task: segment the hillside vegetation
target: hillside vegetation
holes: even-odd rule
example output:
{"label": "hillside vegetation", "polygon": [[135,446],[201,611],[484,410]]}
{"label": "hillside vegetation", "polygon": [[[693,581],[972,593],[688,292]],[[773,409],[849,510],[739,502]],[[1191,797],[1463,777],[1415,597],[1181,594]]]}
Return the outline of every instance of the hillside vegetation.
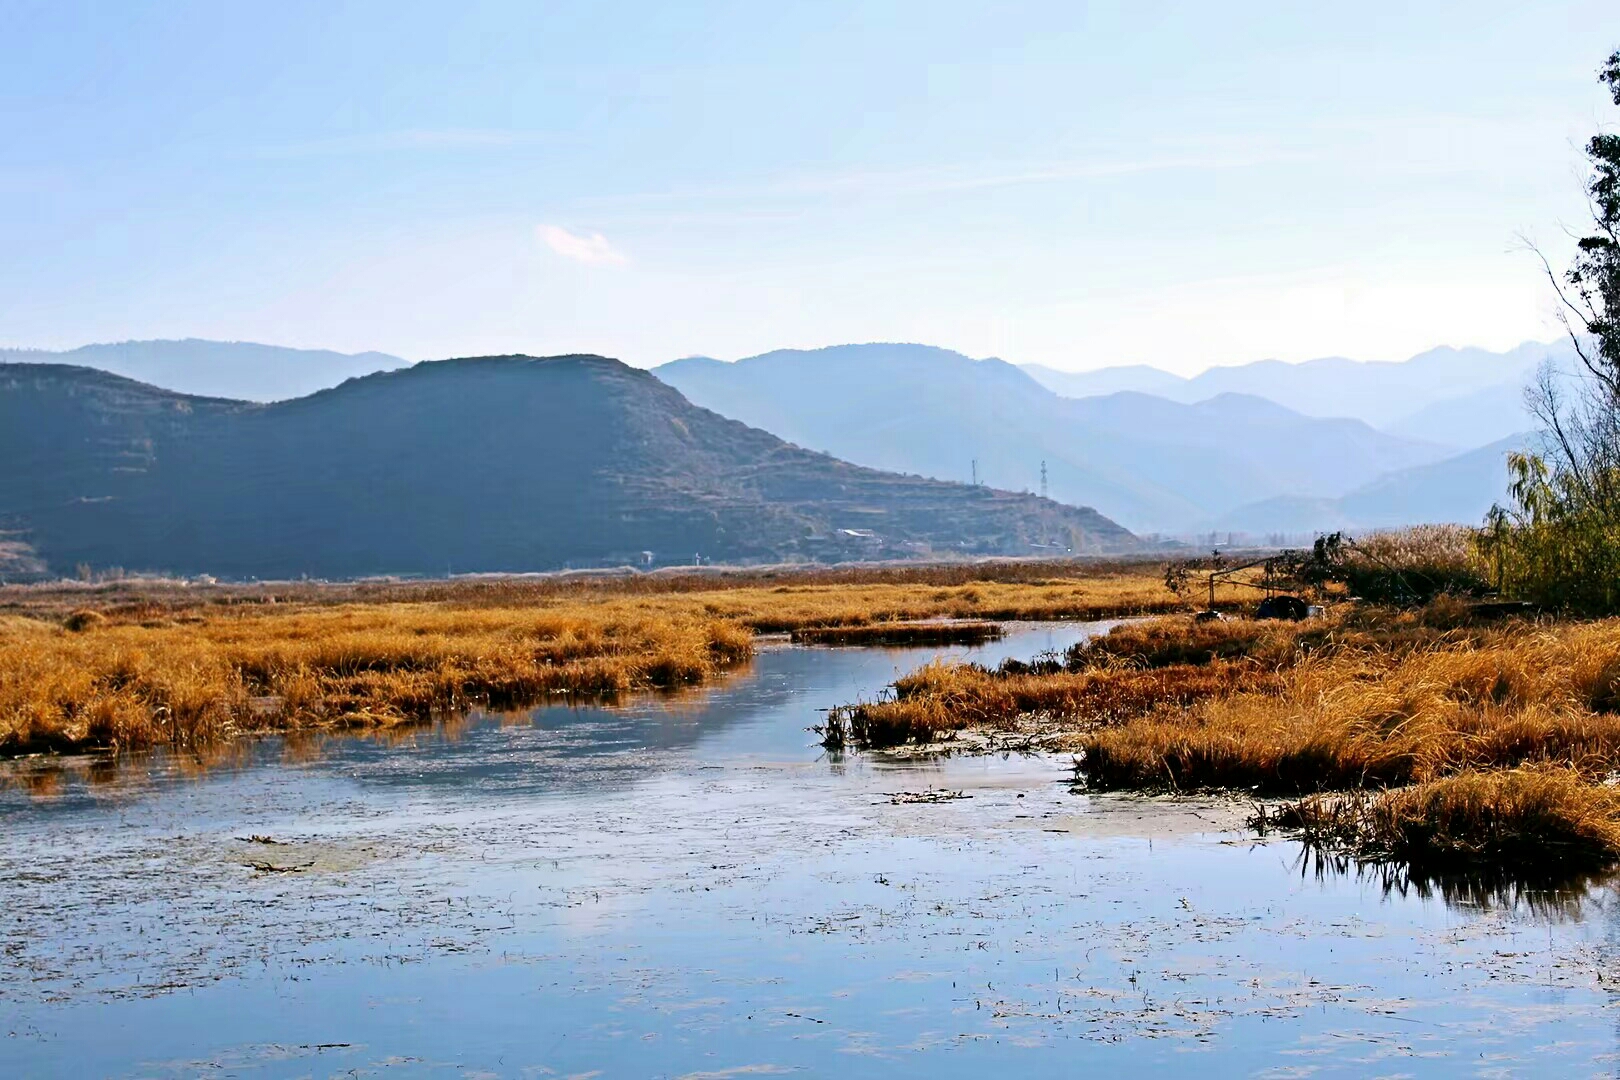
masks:
{"label": "hillside vegetation", "polygon": [[1096,512],[1018,494],[877,472],[788,445],[771,435],[701,409],[646,373],[601,357],[498,357],[430,363],[359,379],[309,397],[267,406],[185,396],[88,369],[38,364],[0,365],[0,538],[27,545],[58,574],[79,566],[269,578],[530,570],[611,564],[730,562],[1120,551],[1136,547],[1136,538]]}
{"label": "hillside vegetation", "polygon": [[968,480],[976,463],[980,479],[994,486],[1037,489],[1044,461],[1051,493],[1059,500],[1093,507],[1135,531],[1187,532],[1236,507],[1279,494],[1336,497],[1393,470],[1440,460],[1454,451],[1438,444],[1385,434],[1358,420],[1310,418],[1254,394],[1226,394],[1188,404],[1134,391],[1076,401],[1058,396],[1015,366],[923,346],[875,344],[770,353],[729,363],[693,357],[659,367],[654,373],[700,405],[774,432],[787,440],[865,465],[952,480]]}

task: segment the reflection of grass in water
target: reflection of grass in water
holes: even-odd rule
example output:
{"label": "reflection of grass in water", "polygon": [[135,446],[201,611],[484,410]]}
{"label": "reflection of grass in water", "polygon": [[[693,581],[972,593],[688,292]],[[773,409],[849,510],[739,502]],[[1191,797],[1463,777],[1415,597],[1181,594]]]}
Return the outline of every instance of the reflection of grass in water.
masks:
{"label": "reflection of grass in water", "polygon": [[1505,873],[1581,873],[1608,869],[1620,858],[1620,789],[1588,782],[1567,767],[1535,766],[1507,770],[1467,771],[1418,785],[1373,793],[1321,794],[1259,812],[1250,823],[1261,830],[1276,828],[1293,832],[1323,849],[1343,851],[1364,859],[1397,861],[1424,873],[1472,872],[1484,865]]}
{"label": "reflection of grass in water", "polygon": [[[17,790],[42,800],[59,798],[74,784],[94,792],[140,782],[167,762],[180,776],[197,777],[221,769],[246,768],[251,762],[251,745],[241,740],[212,740],[187,746],[145,747],[133,750],[96,752],[67,756],[45,755],[0,762],[0,790]],[[292,729],[269,734],[277,742],[275,755],[282,765],[297,766],[322,762],[339,743],[367,741],[390,748],[414,747],[424,744],[453,744],[465,738],[476,724],[491,722],[510,729],[533,725],[535,710],[470,710],[437,713],[383,726],[347,726]],[[591,706],[608,708],[655,703],[672,717],[700,716],[713,691],[711,687],[653,688],[632,694],[591,699]],[[570,695],[559,695],[550,701],[570,706],[583,704]]]}
{"label": "reflection of grass in water", "polygon": [[167,769],[184,778],[197,778],[211,773],[245,769],[251,762],[251,748],[241,743],[217,741],[153,751],[84,754],[61,757],[49,755],[0,763],[0,790],[19,790],[35,799],[48,800],[66,795],[71,787],[80,786],[94,794],[115,794],[119,788],[140,785],[158,771]]}
{"label": "reflection of grass in water", "polygon": [[[182,778],[195,779],[211,774],[244,770],[254,763],[251,743],[238,740],[211,740],[183,746],[166,746],[62,756],[51,755],[0,762],[0,790],[18,790],[38,800],[58,799],[74,787],[81,787],[93,794],[115,793],[121,788],[138,787],[158,772],[167,770]],[[378,728],[296,729],[280,734],[277,756],[282,765],[311,765],[325,759],[335,740],[367,740],[391,747],[411,746],[426,736],[442,742],[455,742],[464,736],[472,720],[467,714],[453,713]]]}
{"label": "reflection of grass in water", "polygon": [[1385,858],[1363,857],[1307,840],[1302,842],[1297,865],[1302,876],[1325,882],[1342,877],[1376,885],[1384,896],[1428,900],[1438,897],[1448,907],[1461,910],[1523,912],[1551,922],[1575,922],[1585,917],[1593,906],[1603,903],[1599,890],[1613,892],[1620,881],[1609,870],[1512,871],[1484,864],[1451,870],[1419,869]]}
{"label": "reflection of grass in water", "polygon": [[65,788],[65,770],[58,767],[42,767],[23,770],[6,776],[5,780],[8,786],[17,786],[34,799],[52,799],[60,796]]}

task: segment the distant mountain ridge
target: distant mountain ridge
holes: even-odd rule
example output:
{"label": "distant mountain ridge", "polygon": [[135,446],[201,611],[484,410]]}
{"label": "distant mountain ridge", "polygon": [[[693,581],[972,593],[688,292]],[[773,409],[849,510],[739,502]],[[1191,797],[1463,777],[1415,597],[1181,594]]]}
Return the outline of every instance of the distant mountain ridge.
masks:
{"label": "distant mountain ridge", "polygon": [[1508,485],[1507,454],[1532,447],[1536,437],[1530,433],[1521,433],[1468,452],[1427,465],[1394,471],[1336,499],[1316,499],[1285,495],[1237,508],[1209,526],[1218,531],[1237,531],[1252,534],[1306,534],[1340,530],[1372,530],[1398,527],[1415,523],[1480,524],[1493,504],[1505,502]]}
{"label": "distant mountain ridge", "polygon": [[1526,394],[1531,375],[1523,381],[1511,381],[1432,402],[1384,427],[1389,433],[1411,437],[1426,437],[1441,442],[1464,447],[1478,446],[1481,439],[1497,441],[1535,427],[1540,423],[1527,406]]}
{"label": "distant mountain ridge", "polygon": [[179,394],[96,370],[53,364],[0,364],[0,539],[59,574],[79,565],[243,577],[329,576],[530,570],[624,562],[690,562],[694,557],[733,562],[1065,551],[1097,553],[1134,550],[1137,538],[1094,511],[1018,494],[878,472],[787,445],[774,436],[698,407],[648,373],[600,356],[508,356],[432,362],[355,379],[309,396],[271,405]]}
{"label": "distant mountain ridge", "polygon": [[1086,372],[1065,372],[1034,364],[1024,369],[1054,392],[1078,399],[1132,389],[1191,404],[1226,392],[1260,395],[1310,417],[1355,417],[1383,430],[1410,436],[1419,434],[1426,410],[1488,391],[1494,391],[1492,412],[1473,435],[1453,422],[1421,436],[1466,447],[1479,446],[1527,426],[1522,411],[1511,420],[1504,420],[1499,403],[1510,396],[1516,403],[1518,393],[1544,361],[1567,365],[1572,352],[1567,342],[1528,342],[1501,354],[1475,348],[1437,348],[1400,362],[1364,362],[1335,357],[1293,364],[1272,360],[1208,369],[1191,379],[1141,365],[1104,368]]}
{"label": "distant mountain ridge", "polygon": [[1080,372],[1071,372],[1036,363],[1027,363],[1019,366],[1039,383],[1061,396],[1076,398],[1102,396],[1122,392],[1136,392],[1165,397],[1172,400],[1184,400],[1183,388],[1189,380],[1182,376],[1143,364],[1113,366]]}
{"label": "distant mountain ridge", "polygon": [[[1542,362],[1570,366],[1568,345],[1529,343],[1502,354],[1475,349],[1436,349],[1402,363],[1361,363],[1336,357],[1294,365],[1270,361],[1209,370],[1191,380],[1139,364],[1078,373],[969,357],[926,345],[881,344],[778,351],[732,363],[697,357],[662,365],[655,374],[702,405],[803,446],[866,466],[952,481],[980,480],[1009,490],[1040,491],[1043,461],[1048,491],[1059,501],[1092,507],[1139,531],[1187,534],[1219,521],[1246,530],[1242,517],[1252,511],[1258,520],[1303,519],[1281,507],[1312,507],[1321,520],[1339,520],[1336,502],[1381,479],[1448,460],[1535,427],[1523,401],[1524,386]],[[63,354],[13,349],[0,355],[46,367],[63,356],[186,394],[245,402],[287,401],[407,362],[383,353],[346,354],[251,344],[185,340],[92,345]],[[1438,498],[1427,510],[1407,499],[1420,521],[1454,504]],[[1483,473],[1463,471],[1457,482],[1491,483]],[[1491,487],[1468,497],[1474,504],[1501,496]],[[12,543],[0,528],[0,550]]]}
{"label": "distant mountain ridge", "polygon": [[260,402],[288,400],[338,385],[347,379],[403,367],[409,362],[381,352],[345,354],[328,350],[307,350],[245,342],[225,342],[185,339],[92,344],[61,352],[26,349],[0,349],[0,362],[63,364],[93,368],[187,394]]}
{"label": "distant mountain ridge", "polygon": [[[1082,398],[1137,391],[1190,405],[1229,392],[1268,398],[1309,417],[1359,419],[1394,434],[1471,448],[1526,427],[1520,392],[1541,361],[1570,362],[1567,342],[1529,343],[1502,354],[1478,349],[1435,349],[1402,362],[1362,362],[1330,357],[1298,364],[1267,361],[1212,368],[1191,379],[1139,363],[1071,373],[1039,364],[1020,365],[1018,369],[1061,397]],[[353,354],[251,343],[182,339],[92,344],[64,351],[0,347],[0,362],[68,364],[91,367],[183,393],[259,402],[286,400],[336,386],[347,379],[407,366],[409,361],[379,351]],[[721,362],[694,357],[674,364]],[[781,350],[764,356],[788,355],[796,350]],[[1470,413],[1480,426],[1469,428]]]}
{"label": "distant mountain ridge", "polygon": [[975,360],[950,350],[911,344],[872,344],[774,352],[729,363],[705,358],[678,360],[653,371],[698,404],[776,433],[784,438],[868,466],[949,479],[970,479],[976,461],[980,479],[1003,487],[1037,489],[1044,461],[1050,493],[1060,501],[1092,506],[1132,529],[1176,532],[1260,498],[1284,494],[1336,497],[1393,470],[1438,460],[1450,453],[1446,447],[1378,432],[1359,420],[1309,418],[1255,395],[1223,394],[1192,405],[1134,391],[1076,400],[1055,395],[1024,370],[999,360]]}

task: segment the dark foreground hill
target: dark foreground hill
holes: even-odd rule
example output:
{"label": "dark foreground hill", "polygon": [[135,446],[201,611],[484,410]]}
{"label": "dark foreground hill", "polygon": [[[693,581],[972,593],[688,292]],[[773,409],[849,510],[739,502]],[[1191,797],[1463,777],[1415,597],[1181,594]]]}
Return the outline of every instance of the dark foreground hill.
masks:
{"label": "dark foreground hill", "polygon": [[794,447],[767,433],[699,408],[649,374],[601,357],[513,357],[440,361],[360,378],[305,398],[267,406],[176,394],[95,370],[58,365],[0,365],[0,542],[24,542],[57,573],[80,566],[260,577],[518,571],[652,559],[656,563],[917,556],[950,553],[1019,554],[1065,548],[1091,553],[1130,550],[1136,538],[1096,512],[1025,495],[878,472]]}

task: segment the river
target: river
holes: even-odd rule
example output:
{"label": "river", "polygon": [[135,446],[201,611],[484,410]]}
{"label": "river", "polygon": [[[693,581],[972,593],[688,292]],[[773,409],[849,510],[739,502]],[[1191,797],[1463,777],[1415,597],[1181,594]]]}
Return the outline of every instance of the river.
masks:
{"label": "river", "polygon": [[249,741],[203,761],[161,752],[111,764],[88,761],[10,763],[0,795],[0,1073],[9,1076],[910,1076],[1233,1075],[1615,1075],[1620,1069],[1616,890],[1605,880],[1555,892],[1474,889],[1322,864],[1292,842],[1248,833],[1241,800],[1083,794],[1065,757],[1011,754],[920,760],[854,753],[830,758],[807,729],[827,707],[866,697],[933,656],[1028,657],[1098,631],[1103,624],[1020,625],[1004,640],[981,648],[839,649],[766,646],[748,669],[709,689],[606,706],[551,705],[517,716],[482,715],[394,734]]}

